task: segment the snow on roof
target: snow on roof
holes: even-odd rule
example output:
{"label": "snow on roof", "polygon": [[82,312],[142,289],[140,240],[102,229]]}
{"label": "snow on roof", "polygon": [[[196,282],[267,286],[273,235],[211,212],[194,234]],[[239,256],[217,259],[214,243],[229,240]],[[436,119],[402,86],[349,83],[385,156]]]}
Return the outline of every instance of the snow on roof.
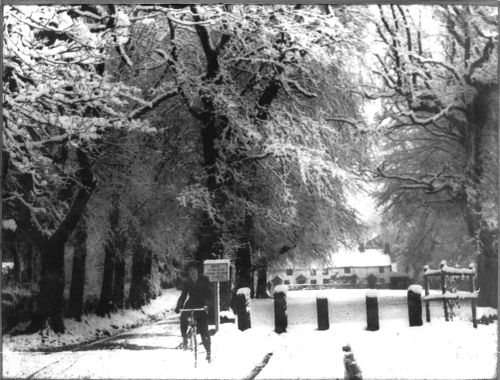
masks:
{"label": "snow on roof", "polygon": [[368,249],[363,252],[355,251],[340,251],[331,255],[331,260],[334,267],[367,267],[390,266],[391,262],[389,255],[383,253],[383,251],[379,249]]}

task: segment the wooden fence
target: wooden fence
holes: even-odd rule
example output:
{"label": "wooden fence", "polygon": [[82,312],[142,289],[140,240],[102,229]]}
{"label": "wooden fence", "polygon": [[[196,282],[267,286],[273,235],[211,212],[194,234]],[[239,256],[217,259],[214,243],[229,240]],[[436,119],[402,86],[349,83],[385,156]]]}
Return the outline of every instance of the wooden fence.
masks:
{"label": "wooden fence", "polygon": [[[476,272],[474,264],[470,264],[468,268],[456,268],[447,266],[446,261],[443,260],[440,264],[440,269],[431,269],[426,265],[424,268],[424,285],[425,295],[423,299],[425,303],[426,321],[430,323],[430,314],[429,301],[441,301],[443,305],[445,320],[449,322],[448,302],[452,300],[459,300],[463,299],[471,301],[472,315],[472,321],[474,328],[477,328],[476,309],[476,302],[478,295],[477,291],[475,290],[474,279]],[[446,287],[446,281],[447,277],[468,277],[469,291],[462,291],[450,292]],[[441,290],[441,294],[429,294],[429,277],[440,277]]]}

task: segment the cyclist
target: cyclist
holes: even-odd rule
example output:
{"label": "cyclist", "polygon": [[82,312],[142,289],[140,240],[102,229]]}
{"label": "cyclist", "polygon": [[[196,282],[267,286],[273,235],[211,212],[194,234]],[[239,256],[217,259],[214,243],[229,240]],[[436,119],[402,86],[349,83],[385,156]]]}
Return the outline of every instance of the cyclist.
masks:
{"label": "cyclist", "polygon": [[[198,267],[196,262],[190,262],[187,266],[188,278],[184,281],[181,294],[176,305],[175,312],[179,313],[181,309],[205,308],[206,312],[202,311],[197,311],[194,313],[197,329],[201,336],[203,345],[206,351],[206,360],[210,362],[211,358],[211,344],[208,326],[208,306],[211,300],[212,293],[211,290],[211,285],[208,278],[199,274]],[[188,325],[188,313],[181,313],[180,320],[180,327],[183,340],[182,347],[187,349],[188,343],[187,331]]]}

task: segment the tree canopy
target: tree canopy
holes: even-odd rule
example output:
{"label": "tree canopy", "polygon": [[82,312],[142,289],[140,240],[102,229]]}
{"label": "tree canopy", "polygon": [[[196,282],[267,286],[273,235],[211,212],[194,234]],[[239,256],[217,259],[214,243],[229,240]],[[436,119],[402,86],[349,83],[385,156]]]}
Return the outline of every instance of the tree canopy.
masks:
{"label": "tree canopy", "polygon": [[[489,289],[496,252],[498,173],[497,47],[496,10],[488,7],[462,6],[405,7],[396,5],[375,7],[316,5],[88,5],[4,6],[3,203],[4,230],[15,231],[15,238],[26,242],[40,258],[34,270],[40,274],[37,310],[29,330],[41,329],[47,320],[55,331],[64,332],[62,317],[66,286],[70,285],[70,314],[78,319],[91,292],[99,316],[124,306],[139,307],[157,294],[160,283],[172,286],[182,271],[182,264],[189,259],[230,258],[235,268],[234,288],[252,286],[254,272],[262,273],[267,262],[322,260],[341,245],[356,246],[365,227],[349,198],[372,178],[366,175],[374,161],[373,175],[382,186],[377,198],[385,207],[386,225],[396,225],[394,243],[414,267],[428,262],[436,246],[474,247],[479,259],[481,302],[491,305],[494,295]],[[379,120],[368,120],[365,106],[371,98],[380,107]],[[445,237],[466,229],[470,240],[448,245]],[[419,11],[432,18],[434,30],[427,35],[419,23]],[[378,16],[375,30],[368,27],[374,8]],[[375,54],[377,66],[370,66],[367,54]],[[380,43],[371,45],[374,30]]]}
{"label": "tree canopy", "polygon": [[[379,198],[388,213],[407,222],[400,225],[410,233],[409,245],[413,245],[412,251],[422,249],[422,239],[430,238],[431,225],[446,232],[453,215],[461,214],[479,262],[481,304],[496,305],[496,270],[497,250],[498,208],[492,206],[497,203],[498,165],[498,96],[497,55],[498,37],[496,25],[497,9],[490,7],[463,6],[440,6],[425,8],[412,13],[410,8],[400,6],[379,7],[378,35],[386,47],[385,52],[377,56],[380,68],[376,72],[383,84],[382,90],[373,96],[383,99],[384,111],[380,124],[386,143],[384,160],[376,170],[376,175],[386,184]],[[419,12],[427,12],[422,17],[430,17],[436,27],[432,33],[426,34],[419,22]]]}

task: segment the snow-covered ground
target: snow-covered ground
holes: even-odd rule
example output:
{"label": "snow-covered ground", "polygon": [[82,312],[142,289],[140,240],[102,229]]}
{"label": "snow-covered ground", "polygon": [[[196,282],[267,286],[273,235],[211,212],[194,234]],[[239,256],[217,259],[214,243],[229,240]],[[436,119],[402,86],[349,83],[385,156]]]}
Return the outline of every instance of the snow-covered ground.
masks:
{"label": "snow-covered ground", "polygon": [[3,350],[22,351],[28,350],[30,351],[72,345],[80,343],[87,342],[108,336],[113,335],[155,320],[161,319],[175,308],[175,304],[180,294],[180,291],[174,290],[166,290],[164,294],[158,297],[149,304],[143,307],[139,310],[123,310],[111,314],[110,317],[99,317],[95,315],[82,316],[82,322],[77,322],[72,319],[64,319],[66,333],[61,335],[48,331],[44,331],[44,340],[42,343],[42,338],[40,334],[8,336],[3,336]]}
{"label": "snow-covered ground", "polygon": [[[220,331],[212,337],[214,359],[209,365],[205,360],[202,346],[198,369],[194,367],[193,352],[175,349],[180,341],[178,318],[171,310],[178,295],[174,290],[156,300],[147,312],[163,316],[161,320],[69,351],[49,353],[15,351],[22,346],[26,347],[28,336],[23,343],[18,336],[4,341],[3,364],[3,375],[8,377],[57,378],[80,378],[239,379],[248,378],[256,366],[260,364],[266,355],[272,353],[268,363],[255,379],[342,379],[344,375],[342,346],[349,343],[365,379],[459,379],[496,378],[497,323],[472,327],[468,305],[463,304],[453,322],[444,322],[441,308],[436,305],[432,309],[432,322],[419,327],[408,327],[406,291],[378,290],[380,322],[380,330],[375,332],[366,331],[364,301],[367,290],[349,290],[334,289],[315,291],[290,291],[287,296],[289,325],[287,333],[278,335],[273,332],[273,300],[251,300],[252,328],[241,333],[235,324],[222,324]],[[317,296],[327,296],[329,301],[330,329],[326,331],[317,331],[315,300]],[[127,315],[113,316],[116,324],[122,318],[133,322],[138,318]]]}

